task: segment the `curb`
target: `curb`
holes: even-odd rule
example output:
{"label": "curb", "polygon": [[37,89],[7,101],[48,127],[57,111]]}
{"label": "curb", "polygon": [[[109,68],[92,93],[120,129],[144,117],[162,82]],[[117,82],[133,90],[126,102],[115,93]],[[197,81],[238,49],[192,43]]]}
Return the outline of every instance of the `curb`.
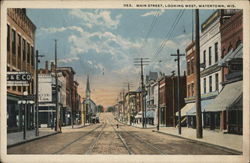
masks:
{"label": "curb", "polygon": [[136,126],[131,125],[121,122],[116,119],[115,118],[116,121],[122,124],[133,127],[141,129],[153,129],[157,127],[150,127],[144,128]]}
{"label": "curb", "polygon": [[46,135],[38,137],[36,137],[32,139],[26,140],[16,143],[9,145],[7,145],[7,149],[8,148],[16,146],[27,143],[33,141],[43,138],[47,137],[61,133],[62,132],[56,132]]}
{"label": "curb", "polygon": [[233,153],[235,155],[242,155],[243,153],[244,152],[240,151],[226,147],[215,144],[210,143],[197,140],[196,140],[189,138],[184,137],[172,134],[160,131],[152,130],[152,132],[156,132],[158,133],[167,135],[180,138],[183,139],[191,141],[192,143],[196,143],[199,144],[204,145],[204,144],[211,147],[215,147],[215,148],[223,150],[227,152]]}

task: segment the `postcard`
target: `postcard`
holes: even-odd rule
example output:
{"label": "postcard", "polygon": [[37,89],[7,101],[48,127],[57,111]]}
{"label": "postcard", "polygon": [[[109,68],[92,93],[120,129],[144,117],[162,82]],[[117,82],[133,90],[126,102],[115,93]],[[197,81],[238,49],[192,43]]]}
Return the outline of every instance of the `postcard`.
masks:
{"label": "postcard", "polygon": [[140,162],[249,162],[249,2],[245,1],[93,1],[42,1],[9,1],[1,1],[1,55],[0,59],[1,73],[1,162]]}

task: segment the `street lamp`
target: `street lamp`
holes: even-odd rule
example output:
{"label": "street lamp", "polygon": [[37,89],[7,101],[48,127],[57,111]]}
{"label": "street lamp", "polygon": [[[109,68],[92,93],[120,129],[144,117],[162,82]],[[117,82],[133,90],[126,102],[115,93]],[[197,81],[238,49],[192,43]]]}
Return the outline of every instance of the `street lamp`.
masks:
{"label": "street lamp", "polygon": [[26,91],[23,92],[23,96],[22,100],[18,101],[18,104],[22,104],[22,107],[24,104],[24,124],[23,135],[23,139],[26,139],[27,123],[27,108],[28,104],[34,104],[34,101],[29,99],[28,94],[28,92]]}

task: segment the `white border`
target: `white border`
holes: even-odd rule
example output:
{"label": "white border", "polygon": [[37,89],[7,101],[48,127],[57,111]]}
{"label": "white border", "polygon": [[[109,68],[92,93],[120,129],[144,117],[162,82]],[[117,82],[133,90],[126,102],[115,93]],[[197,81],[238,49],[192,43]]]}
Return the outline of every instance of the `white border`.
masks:
{"label": "white border", "polygon": [[[194,1],[129,1],[71,1],[73,0],[67,1],[37,1],[7,1],[1,2],[1,50],[0,63],[1,71],[0,80],[1,95],[0,102],[1,110],[0,115],[1,137],[1,153],[0,157],[2,162],[53,162],[122,162],[160,162],[158,163],[165,162],[215,162],[248,162],[249,160],[249,110],[249,91],[250,93],[249,84],[249,30],[249,1],[238,1],[240,2],[232,1]],[[7,60],[6,53],[6,32],[6,8],[88,8],[131,9],[123,7],[123,3],[140,4],[155,4],[159,3],[176,4],[225,4],[229,3],[235,5],[239,8],[243,9],[243,36],[244,64],[243,62],[244,70],[244,76],[243,87],[244,91],[243,100],[244,109],[243,119],[244,123],[243,128],[243,156],[213,155],[168,155],[164,156],[160,155],[121,155],[93,155],[89,156],[83,155],[7,155],[6,125],[6,104],[7,100],[6,95],[6,64]],[[133,7],[133,9],[153,9],[151,8],[139,8]],[[163,8],[166,9],[181,9],[179,8]],[[204,9],[213,9],[211,8],[201,8]],[[191,7],[186,9],[192,9]]]}

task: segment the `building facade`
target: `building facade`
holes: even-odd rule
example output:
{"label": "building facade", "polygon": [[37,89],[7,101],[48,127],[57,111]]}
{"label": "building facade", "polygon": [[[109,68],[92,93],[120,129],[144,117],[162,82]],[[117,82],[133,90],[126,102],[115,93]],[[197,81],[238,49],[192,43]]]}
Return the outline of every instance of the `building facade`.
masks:
{"label": "building facade", "polygon": [[[27,17],[25,9],[19,9],[13,8],[7,10],[7,72],[26,72],[31,74],[32,79],[28,86],[7,86],[7,126],[8,132],[18,131],[22,130],[24,121],[24,114],[23,107],[17,102],[22,99],[22,95],[26,92],[30,95],[34,95],[34,87],[35,65],[34,61],[35,56],[34,52],[35,46],[35,33],[36,27],[31,20]],[[30,104],[28,108],[27,120],[28,119],[27,129],[34,129],[34,105]]]}
{"label": "building facade", "polygon": [[[173,126],[177,125],[176,120],[177,120],[176,113],[178,111],[177,104],[177,78],[175,75],[174,77],[168,76],[164,76],[160,79],[159,80],[159,107],[160,113],[159,111],[160,121],[160,125],[163,125],[167,127]],[[180,76],[180,89],[179,87],[180,93],[180,100],[179,104],[180,110],[185,104],[184,98],[186,97],[186,76],[184,75],[185,76]]]}

